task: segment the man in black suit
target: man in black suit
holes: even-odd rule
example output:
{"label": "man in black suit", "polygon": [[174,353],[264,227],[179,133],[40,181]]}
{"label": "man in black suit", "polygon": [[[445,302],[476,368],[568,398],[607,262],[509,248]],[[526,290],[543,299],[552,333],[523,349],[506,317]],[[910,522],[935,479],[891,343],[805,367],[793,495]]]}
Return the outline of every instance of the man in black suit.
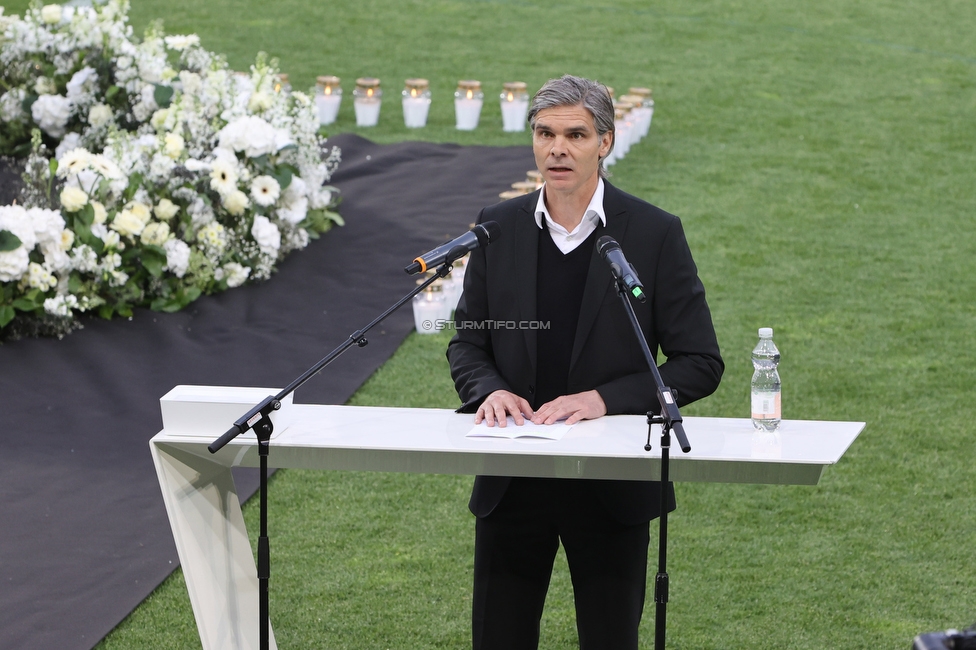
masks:
{"label": "man in black suit", "polygon": [[[658,410],[655,386],[605,261],[598,255],[594,242],[605,234],[618,241],[643,282],[648,302],[634,306],[651,350],[668,357],[658,370],[683,405],[713,393],[724,369],[701,282],[678,218],[606,183],[602,162],[614,144],[614,110],[607,89],[594,81],[568,76],[547,82],[534,97],[529,113],[535,158],[546,184],[540,191],[483,209],[478,221],[497,221],[503,236],[492,245],[472,252],[456,316],[457,332],[447,352],[463,412],[475,412],[475,422],[495,426],[553,423],[564,419],[569,424],[610,414],[640,414]],[[474,649],[536,649],[539,641],[539,625],[555,554],[562,541],[573,581],[581,649],[637,649],[637,632],[644,604],[649,521],[659,515],[660,489],[674,490],[655,482],[517,478],[478,476],[468,507],[477,516],[473,608]],[[488,322],[523,323],[522,329],[482,328]]]}

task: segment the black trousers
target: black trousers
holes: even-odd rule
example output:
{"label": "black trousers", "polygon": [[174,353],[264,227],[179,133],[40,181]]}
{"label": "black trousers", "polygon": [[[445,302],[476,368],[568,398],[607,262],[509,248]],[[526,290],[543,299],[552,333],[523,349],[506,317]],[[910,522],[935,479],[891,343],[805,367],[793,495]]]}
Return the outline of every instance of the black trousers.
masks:
{"label": "black trousers", "polygon": [[593,480],[515,478],[497,508],[489,516],[477,519],[473,603],[473,650],[537,650],[540,622],[554,560],[560,541],[564,545],[572,580],[581,650],[637,650],[637,633],[644,605],[649,534],[649,522],[625,526],[610,518],[593,492]]}

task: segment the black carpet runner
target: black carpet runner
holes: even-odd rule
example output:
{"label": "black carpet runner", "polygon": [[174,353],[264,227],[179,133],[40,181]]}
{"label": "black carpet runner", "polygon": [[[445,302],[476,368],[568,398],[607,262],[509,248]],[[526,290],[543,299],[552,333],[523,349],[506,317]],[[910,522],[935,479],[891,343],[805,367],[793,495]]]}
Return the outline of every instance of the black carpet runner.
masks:
{"label": "black carpet runner", "polygon": [[[340,135],[329,141],[343,149],[343,161],[332,182],[343,191],[340,211],[347,222],[287,259],[270,281],[199,299],[184,311],[172,315],[139,310],[131,320],[84,320],[84,328],[61,340],[23,340],[0,345],[0,587],[0,649],[68,650],[92,648],[176,568],[178,560],[147,443],[161,428],[158,398],[178,384],[279,387],[287,384],[410,290],[414,281],[402,268],[419,254],[467,230],[480,209],[535,167],[530,147],[497,148],[418,143],[377,145],[355,135]],[[296,392],[295,402],[341,404],[393,353],[413,326],[409,305],[372,331],[367,348],[353,348]],[[242,499],[257,490],[257,472],[235,473]]]}

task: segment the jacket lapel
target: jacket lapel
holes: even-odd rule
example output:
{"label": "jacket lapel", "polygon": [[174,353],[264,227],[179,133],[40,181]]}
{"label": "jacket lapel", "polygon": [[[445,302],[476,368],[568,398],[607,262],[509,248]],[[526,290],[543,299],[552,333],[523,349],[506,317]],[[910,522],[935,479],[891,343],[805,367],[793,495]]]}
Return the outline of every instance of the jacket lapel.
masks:
{"label": "jacket lapel", "polygon": [[607,226],[598,225],[595,234],[593,249],[591,256],[570,363],[570,375],[575,366],[592,329],[601,305],[607,293],[615,290],[613,279],[608,265],[597,252],[595,241],[607,234],[619,242],[625,237],[628,221],[628,215],[619,198],[618,190],[605,181],[604,208],[607,219]]}
{"label": "jacket lapel", "polygon": [[[537,312],[537,274],[539,231],[535,221],[533,212],[538,198],[538,192],[530,195],[533,199],[523,204],[516,220],[516,254],[515,267],[516,273],[513,279],[517,284],[518,309],[520,320],[535,321]],[[529,328],[523,330],[528,356],[534,377],[537,365],[537,335],[535,329]]]}

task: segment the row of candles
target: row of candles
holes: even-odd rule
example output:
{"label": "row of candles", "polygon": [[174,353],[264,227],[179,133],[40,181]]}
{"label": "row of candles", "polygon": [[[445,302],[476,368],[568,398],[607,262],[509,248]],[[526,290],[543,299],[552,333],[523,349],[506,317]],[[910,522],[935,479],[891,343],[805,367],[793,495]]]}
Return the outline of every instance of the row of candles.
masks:
{"label": "row of candles", "polygon": [[[456,129],[468,131],[477,129],[485,97],[481,82],[476,80],[460,80],[454,93]],[[432,96],[428,79],[415,78],[406,80],[401,96],[404,123],[407,128],[420,128],[426,126]],[[505,82],[499,97],[504,131],[509,132],[525,131],[529,102],[526,82]],[[379,78],[363,77],[356,80],[353,98],[357,126],[370,127],[378,124],[383,95]],[[319,76],[317,80],[315,97],[320,125],[331,124],[336,120],[343,95],[339,77],[334,76]],[[646,120],[648,127],[653,109],[653,102],[650,89],[634,87],[615,104],[626,113],[637,111],[648,116]]]}
{"label": "row of candles", "polygon": [[[405,80],[405,86],[401,93],[404,123],[407,128],[420,128],[426,126],[432,95],[428,79],[415,78]],[[477,128],[485,96],[479,80],[460,80],[454,94],[455,102],[456,126],[457,130],[473,130]],[[353,98],[357,126],[366,127],[375,126],[378,122],[383,95],[379,78],[363,77],[356,80]],[[500,96],[503,120],[503,130],[508,131],[524,131],[529,101],[526,84],[522,82],[503,83],[503,91]],[[320,124],[325,125],[335,122],[342,98],[342,91],[339,78],[334,76],[319,76],[316,85],[316,100]]]}

